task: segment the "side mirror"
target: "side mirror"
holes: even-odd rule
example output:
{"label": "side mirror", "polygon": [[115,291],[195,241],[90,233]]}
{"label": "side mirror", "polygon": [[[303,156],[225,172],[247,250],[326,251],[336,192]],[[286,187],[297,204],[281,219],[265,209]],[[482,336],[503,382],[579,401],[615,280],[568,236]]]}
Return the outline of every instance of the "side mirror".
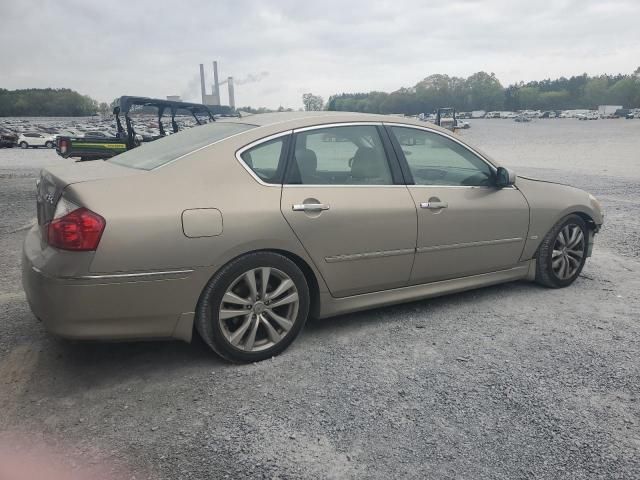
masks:
{"label": "side mirror", "polygon": [[496,187],[501,188],[507,187],[515,185],[516,181],[516,176],[514,172],[504,167],[498,167],[496,172],[495,185]]}

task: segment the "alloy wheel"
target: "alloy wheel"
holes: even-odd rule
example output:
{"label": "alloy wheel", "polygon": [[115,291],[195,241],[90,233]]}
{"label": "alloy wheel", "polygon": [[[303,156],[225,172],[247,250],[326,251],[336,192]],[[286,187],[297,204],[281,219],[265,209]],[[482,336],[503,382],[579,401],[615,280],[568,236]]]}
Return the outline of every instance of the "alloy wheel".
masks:
{"label": "alloy wheel", "polygon": [[299,303],[299,295],[294,282],[287,274],[275,268],[261,267],[247,271],[234,280],[228,288],[221,301],[218,318],[220,328],[225,338],[232,347],[245,351],[254,352],[271,348],[282,340],[292,328],[298,313]]}
{"label": "alloy wheel", "polygon": [[553,246],[551,262],[552,269],[557,278],[561,280],[566,280],[574,276],[580,267],[585,253],[585,240],[583,230],[579,225],[573,224],[568,224],[561,229],[556,238]]}

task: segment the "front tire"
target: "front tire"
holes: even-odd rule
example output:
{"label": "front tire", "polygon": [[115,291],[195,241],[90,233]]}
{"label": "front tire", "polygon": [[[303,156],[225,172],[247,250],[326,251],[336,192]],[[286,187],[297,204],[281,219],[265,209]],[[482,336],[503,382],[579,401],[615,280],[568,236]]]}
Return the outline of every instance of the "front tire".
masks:
{"label": "front tire", "polygon": [[306,278],[298,266],[285,256],[271,252],[256,252],[239,257],[225,266],[209,281],[202,294],[198,305],[195,326],[203,340],[219,355],[232,362],[253,362],[263,360],[279,354],[289,346],[301,331],[308,317],[310,298]]}
{"label": "front tire", "polygon": [[588,227],[583,219],[577,215],[569,215],[558,222],[545,236],[538,250],[536,266],[536,282],[550,288],[561,288],[571,285],[580,274],[586,261],[589,235]]}

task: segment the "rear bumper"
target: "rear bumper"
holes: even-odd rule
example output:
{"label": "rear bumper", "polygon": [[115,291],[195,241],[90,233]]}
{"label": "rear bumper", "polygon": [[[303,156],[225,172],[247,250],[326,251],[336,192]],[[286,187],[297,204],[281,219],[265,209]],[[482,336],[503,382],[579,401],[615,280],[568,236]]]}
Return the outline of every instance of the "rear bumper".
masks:
{"label": "rear bumper", "polygon": [[[62,337],[77,339],[120,340],[174,338],[190,341],[193,315],[198,296],[193,294],[189,271],[158,279],[142,279],[138,276],[125,276],[106,278],[100,276],[72,277],[56,277],[46,271],[46,260],[49,255],[40,248],[37,227],[33,227],[25,240],[22,259],[22,282],[31,311],[42,321],[49,332]],[[188,304],[189,308],[180,308]]]}

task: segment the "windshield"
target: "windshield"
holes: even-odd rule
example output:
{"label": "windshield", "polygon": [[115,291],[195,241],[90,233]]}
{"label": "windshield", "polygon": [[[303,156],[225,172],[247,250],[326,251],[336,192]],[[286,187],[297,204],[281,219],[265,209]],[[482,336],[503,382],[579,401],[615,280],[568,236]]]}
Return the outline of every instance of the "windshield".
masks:
{"label": "windshield", "polygon": [[146,170],[151,170],[165,164],[197,149],[250,129],[255,128],[254,125],[235,123],[214,122],[206,125],[190,128],[181,132],[147,143],[107,160],[108,161],[122,166]]}

